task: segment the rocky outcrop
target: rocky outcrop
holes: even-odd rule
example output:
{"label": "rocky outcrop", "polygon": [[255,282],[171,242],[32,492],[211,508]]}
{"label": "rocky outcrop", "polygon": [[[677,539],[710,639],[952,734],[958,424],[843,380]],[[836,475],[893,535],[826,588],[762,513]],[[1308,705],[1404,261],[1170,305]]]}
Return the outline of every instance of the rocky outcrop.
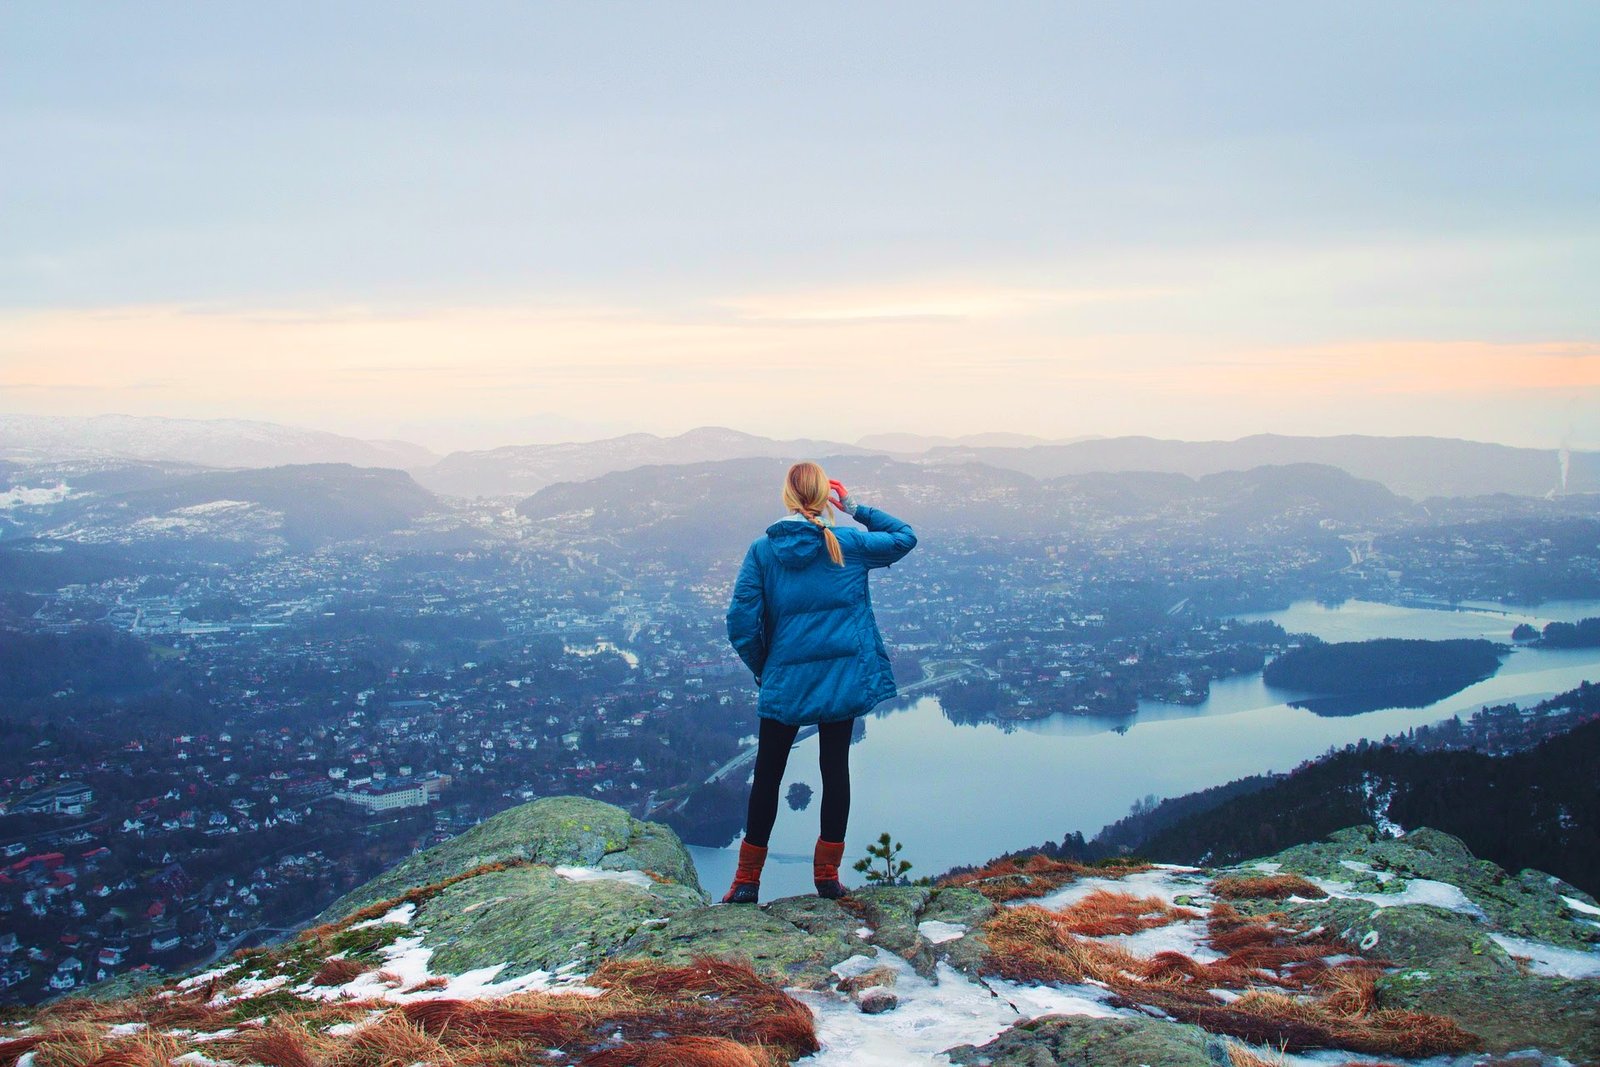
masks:
{"label": "rocky outcrop", "polygon": [[1257,869],[1265,862],[1280,870],[1341,883],[1354,892],[1386,895],[1403,893],[1410,882],[1420,879],[1457,887],[1485,916],[1490,926],[1508,934],[1579,949],[1600,943],[1600,927],[1566,905],[1562,897],[1591,901],[1584,893],[1555,876],[1528,869],[1515,876],[1490,862],[1477,859],[1458,838],[1423,826],[1397,839],[1381,839],[1372,827],[1362,826],[1339,831],[1323,841],[1292,847],[1266,860],[1244,866]]}
{"label": "rocky outcrop", "polygon": [[604,870],[642,872],[691,889],[703,902],[705,898],[688,852],[674,833],[662,825],[635,820],[620,808],[594,800],[566,796],[541,799],[504,811],[445,843],[412,856],[334,903],[313,921],[320,923],[335,921],[376,902],[396,897],[409,889],[431,885],[487,865],[510,862],[595,867]]}
{"label": "rocky outcrop", "polygon": [[[860,1027],[888,1027],[890,1048],[917,1042],[920,1057],[947,1053],[956,1064],[1195,1067],[1250,1061],[1240,1042],[1326,1049],[1328,1034],[1351,1036],[1352,1060],[1415,1058],[1375,1046],[1405,1031],[1404,1011],[1437,1017],[1451,1036],[1435,1064],[1463,1067],[1537,1049],[1517,1063],[1600,1063],[1600,906],[1569,884],[1532,870],[1513,875],[1472,856],[1457,839],[1424,828],[1392,841],[1360,827],[1241,866],[1213,871],[1133,865],[1075,869],[1034,890],[1047,896],[1008,900],[1001,882],[857,888],[843,901],[791,896],[753,907],[709,904],[685,848],[671,831],[592,800],[559,796],[512,808],[438,847],[419,853],[325,909],[318,927],[283,945],[238,954],[225,967],[168,987],[239,1023],[262,1014],[257,1004],[384,1003],[414,1019],[434,1019],[420,1002],[433,998],[455,1004],[537,990],[606,996],[594,987],[666,988],[700,1011],[735,986],[773,1013],[762,1033],[787,1033],[788,1049],[814,1048],[801,997],[814,1013],[821,1042],[862,1040]],[[1323,968],[1354,962],[1346,1002],[1317,1021],[1313,1001],[1328,994],[1295,960]],[[645,1026],[631,992],[607,1009],[643,1028],[626,1040],[716,1042],[722,1022],[664,1037]],[[623,1040],[595,1021],[580,1036],[591,1044]],[[1256,957],[1232,957],[1223,936],[1256,923],[1237,944]],[[124,983],[106,990],[114,998],[163,997]],[[1081,904],[1072,933],[1051,926]],[[710,959],[745,976],[709,973]],[[952,1015],[977,1029],[949,1028]],[[775,1039],[748,1035],[754,1049]]]}

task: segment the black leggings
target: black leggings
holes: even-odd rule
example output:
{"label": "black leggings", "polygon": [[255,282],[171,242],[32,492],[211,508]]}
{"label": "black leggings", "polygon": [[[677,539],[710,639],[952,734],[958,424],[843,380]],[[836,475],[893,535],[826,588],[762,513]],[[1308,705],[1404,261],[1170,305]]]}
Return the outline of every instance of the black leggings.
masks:
{"label": "black leggings", "polygon": [[[777,815],[780,786],[790,752],[799,728],[761,716],[753,782],[749,798],[744,840],[754,846],[766,848]],[[823,786],[821,806],[821,839],[836,842],[844,840],[850,804],[848,757],[853,720],[818,724],[819,762]]]}

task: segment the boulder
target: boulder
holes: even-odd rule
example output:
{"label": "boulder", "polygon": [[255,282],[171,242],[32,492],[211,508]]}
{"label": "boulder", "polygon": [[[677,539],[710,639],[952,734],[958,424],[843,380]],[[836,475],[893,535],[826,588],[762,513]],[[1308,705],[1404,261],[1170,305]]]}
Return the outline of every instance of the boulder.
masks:
{"label": "boulder", "polygon": [[695,956],[712,956],[746,963],[763,976],[783,984],[818,989],[829,987],[835,979],[830,967],[860,952],[864,942],[854,934],[855,924],[816,922],[809,930],[766,909],[741,905],[705,906],[673,916],[663,923],[643,928],[617,949],[620,956],[656,960],[675,965],[688,964]]}
{"label": "boulder", "polygon": [[412,924],[422,932],[424,946],[434,948],[430,969],[447,975],[504,962],[507,976],[535,970],[551,970],[576,961],[586,973],[642,929],[703,905],[696,890],[674,883],[650,883],[647,887],[607,878],[573,881],[544,866],[521,866],[488,873],[453,884],[421,905]]}
{"label": "boulder", "polygon": [[413,855],[335,902],[313,921],[319,923],[334,921],[374,903],[395,897],[411,889],[429,886],[489,863],[517,861],[648,872],[687,888],[704,900],[690,855],[674,833],[662,825],[640,821],[614,805],[583,798],[562,796],[541,799],[503,811],[447,842]]}
{"label": "boulder", "polygon": [[1446,1014],[1482,1038],[1489,1052],[1506,1053],[1537,1046],[1542,1052],[1559,1054],[1575,1064],[1600,1063],[1600,979],[1579,980],[1500,973],[1463,973],[1452,970],[1406,970],[1380,978],[1376,989],[1380,1007]]}
{"label": "boulder", "polygon": [[1283,909],[1298,923],[1321,926],[1338,934],[1369,958],[1387,961],[1399,967],[1432,970],[1451,970],[1463,973],[1514,974],[1519,970],[1509,954],[1490,937],[1487,925],[1473,917],[1430,905],[1409,905],[1379,908],[1362,901],[1332,899],[1289,906]]}
{"label": "boulder", "polygon": [[1014,1025],[983,1046],[963,1045],[946,1050],[952,1064],[992,1067],[1216,1067],[1228,1064],[1227,1042],[1195,1026],[1145,1018],[1095,1018],[1084,1016],[1046,1016]]}
{"label": "boulder", "polygon": [[[1281,871],[1346,884],[1351,892],[1367,894],[1399,894],[1415,878],[1453,884],[1502,932],[1570,948],[1583,948],[1600,939],[1600,928],[1584,922],[1560,899],[1564,895],[1587,902],[1587,895],[1554,876],[1528,869],[1514,876],[1490,862],[1476,858],[1459,838],[1423,826],[1395,839],[1382,839],[1370,825],[1343,829],[1318,842],[1295,846],[1269,858]],[[1245,867],[1241,873],[1261,873]],[[1350,864],[1371,868],[1362,871]]]}

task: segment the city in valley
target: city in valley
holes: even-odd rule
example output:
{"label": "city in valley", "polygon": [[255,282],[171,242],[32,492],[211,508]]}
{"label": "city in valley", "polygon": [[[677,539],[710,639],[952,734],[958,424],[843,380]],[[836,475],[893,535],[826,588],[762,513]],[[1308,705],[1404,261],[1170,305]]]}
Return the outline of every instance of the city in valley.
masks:
{"label": "city in valley", "polygon": [[[728,646],[723,616],[742,549],[779,511],[769,457],[610,470],[522,495],[463,497],[428,491],[404,473],[326,464],[232,471],[115,460],[9,463],[0,473],[0,851],[0,985],[9,999],[35,1000],[145,965],[175,970],[290,933],[335,897],[415,850],[443,841],[509,805],[556,793],[590,796],[670,824],[692,843],[726,846],[742,825],[743,759],[753,751],[755,685]],[[1531,605],[1554,596],[1600,596],[1595,494],[1440,494],[1418,501],[1331,467],[1262,467],[1211,476],[1108,474],[1038,478],[1008,468],[855,455],[830,462],[858,495],[914,522],[919,551],[874,579],[872,597],[905,702],[932,694],[953,723],[1019,724],[1063,715],[1119,724],[1143,702],[1200,705],[1216,680],[1252,673],[1309,640],[1251,615],[1302,600]]]}

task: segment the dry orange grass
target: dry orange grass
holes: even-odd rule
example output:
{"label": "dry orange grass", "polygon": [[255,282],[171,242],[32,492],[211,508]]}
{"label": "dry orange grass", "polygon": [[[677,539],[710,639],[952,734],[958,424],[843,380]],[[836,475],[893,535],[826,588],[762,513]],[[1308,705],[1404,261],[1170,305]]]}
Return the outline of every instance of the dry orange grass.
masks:
{"label": "dry orange grass", "polygon": [[89,1062],[89,1067],[169,1067],[173,1058],[180,1054],[180,1045],[177,1039],[159,1031],[145,1029],[128,1036],[112,1039],[101,1055]]}
{"label": "dry orange grass", "polygon": [[407,1004],[400,1009],[405,1018],[428,1034],[453,1040],[508,1042],[530,1042],[548,1047],[564,1045],[576,1039],[588,1028],[588,1022],[578,1014],[551,1006],[549,1010],[541,1010],[545,1005],[538,1001],[513,1006],[487,1002],[440,999]]}
{"label": "dry orange grass", "polygon": [[431,990],[444,988],[449,985],[449,979],[443,976],[433,976],[406,988],[401,992],[408,994]]}
{"label": "dry orange grass", "polygon": [[1227,1049],[1229,1063],[1229,1067],[1285,1067],[1285,1059],[1281,1053],[1270,1057],[1254,1050],[1243,1046],[1230,1044]]}
{"label": "dry orange grass", "polygon": [[372,964],[349,958],[337,957],[326,960],[311,981],[314,986],[338,986],[346,984],[359,976],[375,969]]}
{"label": "dry orange grass", "polygon": [[1227,900],[1250,899],[1266,899],[1283,900],[1293,896],[1309,899],[1322,899],[1328,897],[1326,892],[1303,877],[1292,874],[1275,874],[1259,876],[1239,877],[1226,877],[1215,880],[1212,884],[1214,895]]}
{"label": "dry orange grass", "polygon": [[1201,918],[1201,913],[1190,909],[1171,905],[1158,897],[1136,897],[1132,894],[1096,889],[1079,901],[1058,912],[1070,933],[1092,937],[1130,934],[1183,921]]}
{"label": "dry orange grass", "polygon": [[581,1061],[583,1067],[770,1067],[773,1060],[734,1041],[715,1037],[680,1037],[657,1041],[632,1043],[592,1053]]}
{"label": "dry orange grass", "polygon": [[[1377,1010],[1370,990],[1376,968],[1367,961],[1330,966],[1325,958],[1349,950],[1341,940],[1283,925],[1271,917],[1243,917],[1227,903],[1218,903],[1207,918],[1211,942],[1227,954],[1220,960],[1205,964],[1173,951],[1142,960],[1121,949],[1074,934],[1069,917],[1031,904],[1002,910],[984,925],[990,953],[984,969],[1012,980],[1070,984],[1092,979],[1109,987],[1125,1005],[1159,1009],[1174,1018],[1257,1045],[1286,1049],[1341,1048],[1358,1053],[1412,1057],[1467,1051],[1477,1046],[1477,1039],[1448,1018],[1420,1013]],[[1219,987],[1246,991],[1229,1004],[1210,992]]]}
{"label": "dry orange grass", "polygon": [[35,1048],[45,1038],[39,1034],[32,1034],[0,1042],[0,1067],[13,1067],[22,1054]]}
{"label": "dry orange grass", "polygon": [[[190,1050],[235,1063],[280,1067],[514,1067],[542,1061],[545,1051],[560,1050],[577,1063],[596,1055],[598,1063],[691,1064],[779,1067],[818,1049],[812,1014],[805,1006],[746,967],[713,959],[698,959],[680,968],[638,961],[607,963],[589,981],[603,990],[598,996],[544,992],[520,993],[490,1001],[426,1000],[398,1005],[375,1000],[311,1001],[271,991],[266,1021],[238,1024],[237,1004],[220,1011],[204,1005],[215,984],[184,991],[153,991],[110,1005],[85,1000],[55,1005],[29,1020],[40,1031],[0,1043],[0,1067],[14,1067],[20,1055],[31,1052],[37,1067],[163,1067]],[[202,1033],[232,1027],[233,1033],[207,1042],[153,1028],[113,1037],[107,1031],[114,1023],[149,1020],[160,1016],[166,1026]],[[364,1024],[350,1033],[328,1034],[330,1024],[358,1020]]]}
{"label": "dry orange grass", "polygon": [[715,1034],[789,1058],[811,1054],[818,1049],[813,1015],[807,1007],[744,966],[712,958],[700,958],[683,967],[669,967],[637,961],[607,961],[590,977],[589,983],[626,996],[640,1005],[632,1012],[614,1016],[605,1024],[650,1037],[654,1032]]}
{"label": "dry orange grass", "polygon": [[1130,874],[1153,869],[1149,864],[1135,862],[1103,866],[1089,866],[1068,861],[1053,860],[1039,853],[1024,859],[1006,859],[996,861],[980,869],[940,880],[940,886],[974,888],[996,903],[1042,896],[1081,877],[1119,878]]}
{"label": "dry orange grass", "polygon": [[286,1019],[278,1016],[262,1027],[241,1029],[238,1033],[209,1044],[216,1051],[211,1054],[233,1062],[260,1064],[266,1067],[319,1067],[330,1054],[339,1039],[320,1032],[304,1019]]}
{"label": "dry orange grass", "polygon": [[33,1050],[34,1067],[85,1067],[106,1052],[112,1039],[108,1037],[104,1026],[93,1022],[71,1021],[47,1031]]}

